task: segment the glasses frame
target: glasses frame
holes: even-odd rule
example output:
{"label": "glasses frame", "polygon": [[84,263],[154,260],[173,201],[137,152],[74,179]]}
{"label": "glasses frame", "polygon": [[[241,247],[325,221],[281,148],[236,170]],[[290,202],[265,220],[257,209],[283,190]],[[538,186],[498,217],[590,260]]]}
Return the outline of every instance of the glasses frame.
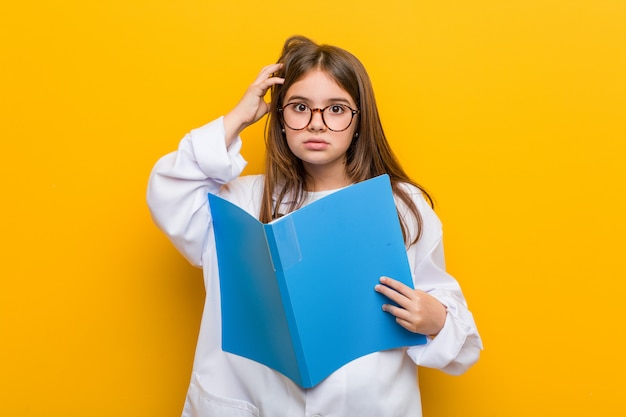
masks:
{"label": "glasses frame", "polygon": [[[281,116],[282,121],[288,128],[292,130],[299,131],[306,129],[310,124],[312,120],[314,113],[319,112],[321,115],[323,123],[330,131],[337,132],[342,132],[348,129],[351,125],[355,115],[361,112],[360,110],[351,108],[350,106],[343,104],[332,104],[327,106],[323,108],[311,108],[304,103],[298,102],[291,102],[277,109]],[[325,110],[333,106],[337,106],[338,105],[350,109],[351,113],[351,117],[350,121],[347,126],[343,129],[339,130],[335,130],[329,127],[325,120],[324,115]],[[293,128],[286,123],[284,115],[284,109],[291,105],[297,105],[299,104],[303,104],[309,108],[310,112],[310,118],[308,122],[302,128],[298,129]]]}

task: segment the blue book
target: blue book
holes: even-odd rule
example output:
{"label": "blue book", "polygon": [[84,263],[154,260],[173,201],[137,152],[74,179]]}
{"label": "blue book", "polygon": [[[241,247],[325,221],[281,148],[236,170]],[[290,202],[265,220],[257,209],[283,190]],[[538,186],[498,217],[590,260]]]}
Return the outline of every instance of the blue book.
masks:
{"label": "blue book", "polygon": [[303,388],[310,388],[350,361],[373,352],[426,343],[425,336],[409,332],[396,323],[394,317],[382,311],[382,304],[391,302],[373,289],[382,275],[392,277],[413,288],[412,278],[388,175],[383,175],[340,190],[267,224],[262,223],[239,207],[211,193],[208,198],[213,221],[220,276],[223,350],[261,363],[285,375]]}

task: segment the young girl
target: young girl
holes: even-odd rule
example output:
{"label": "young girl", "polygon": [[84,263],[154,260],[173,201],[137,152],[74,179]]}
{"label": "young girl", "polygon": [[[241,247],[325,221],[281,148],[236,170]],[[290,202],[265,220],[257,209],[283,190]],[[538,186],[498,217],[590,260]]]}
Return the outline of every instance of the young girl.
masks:
{"label": "young girl", "polygon": [[[421,404],[415,365],[437,368],[451,374],[461,374],[478,359],[482,345],[473,319],[456,280],[445,272],[441,225],[431,208],[428,194],[409,179],[393,155],[382,129],[370,81],[361,63],[347,51],[327,45],[318,45],[303,37],[287,39],[278,63],[265,67],[234,109],[225,116],[191,132],[183,138],[177,151],[164,156],[153,169],[148,188],[148,202],[155,222],[192,264],[203,268],[206,292],[206,300],[190,385],[182,416],[222,417],[239,416],[288,417],[339,416],[404,417],[421,415]],[[341,188],[385,173],[390,176],[416,290],[412,289],[389,277],[382,277],[375,289],[393,302],[380,307],[396,318],[397,323],[410,331],[428,335],[426,344],[370,354],[348,363],[313,388],[303,389],[279,373],[251,360],[221,351],[219,275],[211,218],[207,203],[207,193],[215,193],[241,207],[265,223]],[[246,164],[240,153],[242,141],[238,134],[268,113],[266,137],[266,175],[239,176]],[[263,100],[269,89],[271,93],[270,104]]]}

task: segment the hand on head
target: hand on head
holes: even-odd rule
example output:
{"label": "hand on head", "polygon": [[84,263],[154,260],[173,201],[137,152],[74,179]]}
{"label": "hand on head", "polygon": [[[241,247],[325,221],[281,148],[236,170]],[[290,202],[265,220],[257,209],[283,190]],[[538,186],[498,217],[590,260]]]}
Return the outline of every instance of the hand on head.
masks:
{"label": "hand on head", "polygon": [[269,110],[269,104],[265,100],[265,95],[272,86],[283,83],[284,79],[273,75],[282,67],[282,63],[265,66],[260,72],[254,82],[250,85],[242,98],[239,102],[224,118],[224,122],[226,133],[227,144],[229,144],[242,130],[260,120]]}

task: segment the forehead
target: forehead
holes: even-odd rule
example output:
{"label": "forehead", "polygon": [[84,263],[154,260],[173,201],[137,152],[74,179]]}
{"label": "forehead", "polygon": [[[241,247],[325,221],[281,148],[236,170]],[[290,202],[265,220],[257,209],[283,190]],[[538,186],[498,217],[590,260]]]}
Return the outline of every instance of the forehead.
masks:
{"label": "forehead", "polygon": [[324,103],[335,100],[342,100],[354,104],[350,94],[337,83],[327,72],[317,69],[308,72],[297,81],[292,84],[288,89],[285,98],[287,102],[294,98],[304,99],[313,103]]}

